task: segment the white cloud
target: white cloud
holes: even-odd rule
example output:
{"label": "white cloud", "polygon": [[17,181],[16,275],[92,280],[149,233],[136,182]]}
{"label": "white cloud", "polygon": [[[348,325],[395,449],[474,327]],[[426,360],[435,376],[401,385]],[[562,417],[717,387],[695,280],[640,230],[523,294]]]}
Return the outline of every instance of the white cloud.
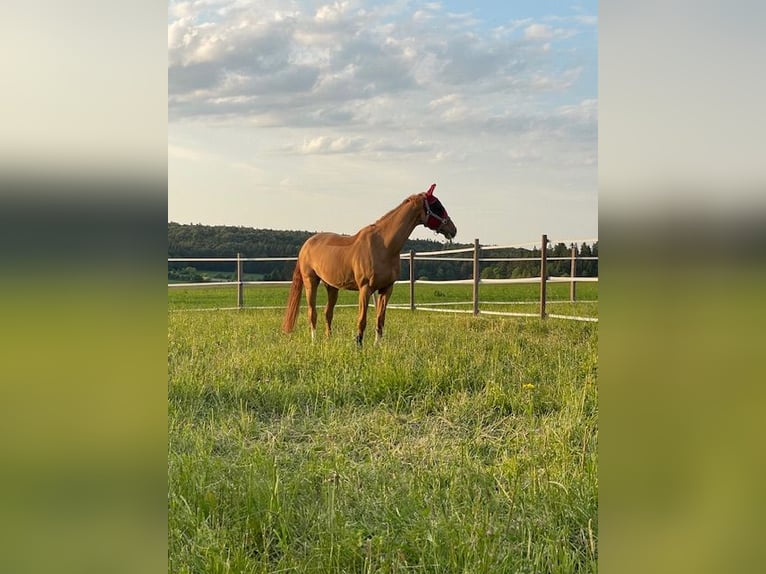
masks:
{"label": "white cloud", "polygon": [[531,24],[525,28],[524,33],[525,37],[532,39],[542,39],[547,40],[553,38],[554,35],[553,30],[550,26],[542,24]]}
{"label": "white cloud", "polygon": [[580,24],[591,26],[595,26],[597,23],[597,16],[591,15],[582,15],[573,17],[574,21]]}
{"label": "white cloud", "polygon": [[576,104],[561,106],[555,111],[559,116],[572,119],[579,122],[595,122],[597,118],[598,102],[595,98],[588,98]]}
{"label": "white cloud", "polygon": [[[550,41],[573,34],[569,30],[527,20],[515,20],[486,34],[471,14],[448,14],[438,2],[422,5],[410,15],[408,2],[366,7],[359,2],[336,2],[323,5],[311,11],[301,10],[299,2],[278,10],[256,4],[219,1],[212,5],[198,2],[174,4],[169,11],[168,38],[170,121],[186,116],[255,117],[266,114],[284,125],[314,125],[323,118],[333,123],[333,115],[320,111],[329,105],[343,110],[385,96],[412,102],[424,100],[422,106],[439,97],[438,92],[468,92],[474,96],[508,98],[509,90],[518,94],[525,90],[565,90],[573,84],[554,62],[558,53]],[[467,109],[438,110],[442,120],[473,117]],[[343,114],[346,120],[360,119],[358,115]]]}
{"label": "white cloud", "polygon": [[429,108],[433,109],[440,108],[446,106],[450,106],[458,104],[462,101],[461,96],[457,94],[450,94],[440,97],[429,102]]}
{"label": "white cloud", "polygon": [[[194,135],[174,142],[195,141],[195,150],[168,149],[175,165],[203,170],[205,146],[210,145],[212,158],[237,154],[236,173],[249,173],[249,167],[262,169],[257,181],[277,192],[309,183],[326,188],[331,180],[338,190],[345,179],[367,179],[370,169],[378,169],[375,186],[394,181],[404,188],[415,178],[467,186],[499,179],[498,194],[509,192],[506,183],[562,186],[568,181],[556,169],[582,170],[573,180],[592,184],[596,152],[597,116],[595,61],[594,17],[567,7],[559,17],[480,20],[473,12],[451,13],[439,2],[345,0],[316,3],[303,0],[192,0],[168,6],[168,92],[169,134],[178,131]],[[235,135],[239,144],[224,151],[212,148]],[[241,189],[250,189],[254,177],[240,184]],[[207,144],[206,129],[217,135]]]}
{"label": "white cloud", "polygon": [[573,37],[578,33],[576,29],[570,28],[555,28],[546,24],[535,23],[528,26],[524,29],[524,37],[531,40],[540,40],[565,39]]}
{"label": "white cloud", "polygon": [[542,153],[539,149],[526,147],[519,147],[515,148],[512,148],[507,151],[507,156],[515,166],[525,166],[531,163],[540,161],[543,157]]}
{"label": "white cloud", "polygon": [[424,10],[416,10],[413,14],[412,18],[415,23],[419,24],[423,24],[433,19],[433,15],[430,11]]}
{"label": "white cloud", "polygon": [[301,146],[288,145],[282,150],[291,153],[297,153],[305,155],[314,155],[352,153],[365,155],[372,157],[378,157],[384,154],[408,154],[430,152],[433,148],[433,143],[417,138],[412,139],[402,138],[395,140],[388,138],[379,138],[375,140],[369,140],[360,136],[351,136],[323,135],[305,139]]}
{"label": "white cloud", "polygon": [[365,140],[361,138],[355,137],[340,136],[336,137],[326,136],[322,135],[308,140],[304,142],[301,151],[305,154],[320,154],[349,152],[355,150],[360,150],[364,148]]}
{"label": "white cloud", "polygon": [[315,21],[320,23],[329,22],[337,22],[343,19],[344,15],[349,11],[350,6],[350,2],[336,2],[322,6],[317,9],[314,17]]}

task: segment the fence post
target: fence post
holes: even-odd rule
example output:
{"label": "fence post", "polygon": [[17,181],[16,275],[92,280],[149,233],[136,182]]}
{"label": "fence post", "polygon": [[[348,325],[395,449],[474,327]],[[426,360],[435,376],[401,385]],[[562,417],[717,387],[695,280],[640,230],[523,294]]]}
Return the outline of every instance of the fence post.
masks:
{"label": "fence post", "polygon": [[574,302],[576,299],[576,246],[573,242],[572,244],[571,253],[571,261],[570,276],[571,280],[570,287],[570,301]]}
{"label": "fence post", "polygon": [[410,249],[409,256],[409,278],[410,286],[409,284],[410,298],[410,310],[413,311],[415,310],[415,286],[414,257],[415,251]]}
{"label": "fence post", "polygon": [[242,266],[241,255],[239,252],[237,255],[237,306],[240,310],[243,306],[243,291]]}
{"label": "fence post", "polygon": [[476,316],[479,314],[479,284],[480,280],[479,257],[480,246],[479,245],[479,240],[477,237],[474,241],[473,264],[473,315]]}
{"label": "fence post", "polygon": [[547,278],[547,243],[548,241],[546,233],[542,235],[541,256],[540,281],[540,317],[544,319],[546,316],[546,300],[547,292],[546,294],[547,284],[546,282]]}

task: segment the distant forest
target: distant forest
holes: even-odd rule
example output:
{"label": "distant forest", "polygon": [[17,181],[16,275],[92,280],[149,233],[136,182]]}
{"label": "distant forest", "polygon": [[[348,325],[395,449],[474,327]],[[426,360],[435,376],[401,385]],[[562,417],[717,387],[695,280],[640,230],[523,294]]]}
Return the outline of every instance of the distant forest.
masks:
{"label": "distant forest", "polygon": [[[168,226],[168,258],[195,257],[236,257],[238,252],[243,257],[295,257],[306,239],[314,233],[309,231],[287,231],[231,226],[212,226],[196,224],[181,224],[170,222]],[[190,281],[195,282],[235,278],[235,264],[231,262],[168,262],[168,281]],[[472,261],[415,261],[416,278],[436,280],[466,279],[472,277]],[[515,278],[539,276],[540,261],[518,262],[483,262],[480,269],[482,278]],[[290,280],[295,261],[272,262],[245,262],[242,269],[248,280]],[[441,241],[423,240],[407,240],[403,252],[433,251],[469,247],[474,244],[455,243],[448,245]],[[487,252],[482,256],[497,258],[540,257],[540,249],[509,248]],[[589,277],[598,275],[598,261],[577,261],[577,276]],[[569,276],[571,263],[567,261],[549,261],[548,270],[550,276]],[[558,243],[549,246],[546,254],[550,257],[571,257],[571,245]],[[598,243],[575,245],[577,256],[588,257],[598,256]],[[409,279],[408,262],[402,261],[401,280]],[[471,257],[471,253],[462,253],[452,257]]]}

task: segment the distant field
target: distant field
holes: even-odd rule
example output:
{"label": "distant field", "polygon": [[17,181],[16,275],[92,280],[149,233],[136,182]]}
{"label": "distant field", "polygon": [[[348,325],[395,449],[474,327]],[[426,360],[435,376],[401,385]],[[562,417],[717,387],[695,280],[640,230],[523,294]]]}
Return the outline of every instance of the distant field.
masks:
{"label": "distant field", "polygon": [[[481,310],[492,311],[537,312],[539,299],[539,286],[535,284],[497,285],[486,284],[480,286],[480,292]],[[168,288],[168,308],[172,310],[236,307],[236,285],[200,288]],[[598,283],[580,283],[577,287],[577,297],[582,303],[569,304],[569,285],[559,283],[547,285],[548,312],[594,317],[598,317]],[[472,309],[472,285],[448,285],[416,284],[416,304],[422,306],[458,302],[464,302],[464,305],[450,307],[455,308]],[[285,307],[288,290],[288,286],[259,285],[244,287],[244,306],[249,307],[273,306]],[[409,305],[409,285],[396,285],[391,304]],[[340,291],[338,305],[357,305],[357,292]],[[326,304],[326,291],[320,287],[318,294],[318,305]],[[498,302],[527,302],[527,304],[497,305]],[[301,302],[305,310],[305,296]]]}
{"label": "distant field", "polygon": [[[169,573],[260,572],[307,572],[550,573],[597,572],[598,547],[598,461],[597,324],[566,321],[390,311],[384,343],[372,346],[371,330],[361,351],[353,343],[355,308],[337,310],[335,338],[311,344],[303,312],[293,335],[281,334],[282,309],[168,313],[168,434]],[[169,289],[169,308],[232,306],[237,302],[234,289]],[[441,301],[470,297],[470,287],[420,285],[417,299]],[[246,291],[246,305],[284,306],[286,287],[263,287]],[[513,293],[487,286],[486,299],[519,300],[519,290]],[[408,288],[397,285],[394,302],[408,303]],[[579,287],[581,298],[597,299],[593,284]],[[568,286],[555,285],[551,297],[568,297]],[[523,286],[532,302],[538,297],[535,286]],[[345,294],[340,303],[355,303],[355,294]]]}

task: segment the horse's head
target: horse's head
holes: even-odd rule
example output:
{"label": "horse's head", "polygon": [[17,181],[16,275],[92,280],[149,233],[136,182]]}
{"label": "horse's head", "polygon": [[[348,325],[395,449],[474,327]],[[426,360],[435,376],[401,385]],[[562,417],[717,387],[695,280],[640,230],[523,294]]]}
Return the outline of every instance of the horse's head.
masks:
{"label": "horse's head", "polygon": [[450,240],[456,236],[457,230],[455,226],[441,202],[433,194],[436,184],[432,184],[428,191],[424,195],[424,215],[423,224],[427,227],[443,235]]}

